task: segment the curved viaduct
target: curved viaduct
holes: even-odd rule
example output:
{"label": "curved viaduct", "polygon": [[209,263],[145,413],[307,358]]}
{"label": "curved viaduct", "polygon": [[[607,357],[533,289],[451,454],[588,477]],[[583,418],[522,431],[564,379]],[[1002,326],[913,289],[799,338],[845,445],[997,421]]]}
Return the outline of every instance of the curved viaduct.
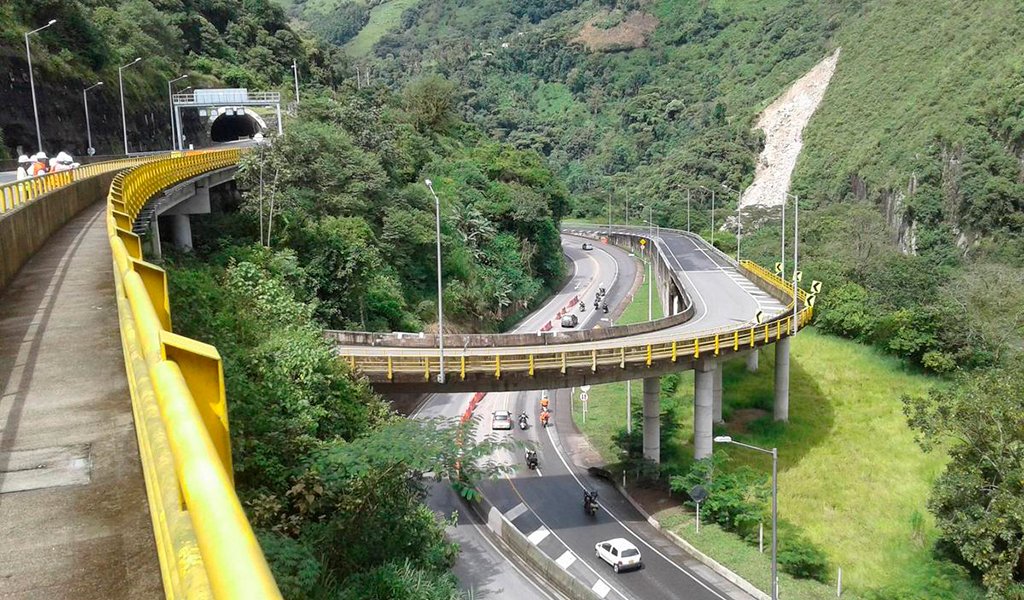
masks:
{"label": "curved viaduct", "polygon": [[[216,348],[173,333],[165,272],[145,259],[140,233],[148,226],[159,235],[160,216],[170,217],[175,244],[190,245],[189,215],[210,212],[209,188],[232,177],[238,150],[168,155],[103,163],[33,181],[0,186],[0,287],[6,307],[38,288],[38,306],[0,320],[0,346],[14,351],[0,354],[9,375],[20,372],[15,392],[18,414],[79,409],[48,404],[52,387],[40,386],[31,373],[44,372],[63,387],[111,388],[131,396],[131,428],[117,430],[137,436],[143,481],[115,480],[111,489],[144,485],[159,559],[158,573],[167,597],[274,598],[280,594],[233,488],[230,443],[222,367]],[[657,425],[659,375],[685,369],[695,369],[695,445],[698,458],[711,453],[711,424],[721,412],[720,360],[738,354],[769,344],[776,344],[775,418],[788,418],[788,339],[813,317],[808,297],[754,263],[735,263],[696,236],[664,229],[651,245],[659,293],[671,316],[647,323],[589,331],[446,337],[445,384],[436,383],[440,353],[432,336],[328,331],[340,356],[381,390],[458,391],[519,390],[569,386],[641,377],[645,380],[644,409],[647,425]],[[75,306],[53,302],[72,263],[89,281],[84,287],[101,295],[87,301],[110,307],[119,326],[126,383],[106,370],[65,369],[64,341],[47,346],[45,340],[63,339],[65,318],[79,318],[76,334],[104,339],[104,322],[77,315]],[[50,512],[37,527],[63,527],[87,518],[68,483],[45,487],[46,502],[67,508]],[[570,232],[633,248],[644,235],[639,229],[578,227]],[[23,439],[42,439],[30,428],[53,426],[28,420],[12,431],[8,414],[0,457],[7,464]],[[82,240],[95,238],[110,248],[97,265],[92,254],[79,256]],[[41,259],[32,255],[45,246],[56,252],[52,270],[20,267]],[[645,455],[658,460],[657,428],[646,427]],[[58,568],[50,559],[23,573],[26,582]],[[22,557],[36,542],[27,535],[8,551]],[[53,233],[76,222],[82,233],[47,240]],[[90,208],[103,195],[108,200],[100,211]],[[41,271],[51,282],[32,283]],[[71,465],[81,464],[70,446]],[[105,466],[95,461],[90,468],[99,473]],[[108,366],[111,356],[96,354]],[[79,555],[69,550],[70,566]]]}

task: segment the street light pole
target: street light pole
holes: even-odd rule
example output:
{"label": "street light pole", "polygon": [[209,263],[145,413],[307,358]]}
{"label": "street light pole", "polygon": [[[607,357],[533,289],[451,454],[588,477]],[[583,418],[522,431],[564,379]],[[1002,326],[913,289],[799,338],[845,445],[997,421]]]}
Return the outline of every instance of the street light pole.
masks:
{"label": "street light pole", "polygon": [[41,129],[39,119],[36,95],[34,87],[34,80],[29,39],[29,36],[57,23],[57,19],[51,19],[47,24],[34,30],[28,32],[24,35],[25,39],[26,52],[29,71],[31,92],[37,137],[37,151],[41,152],[43,150],[42,146]]}
{"label": "street light pole", "polygon": [[784,282],[785,280],[785,251],[786,247],[785,243],[786,235],[785,237],[786,228],[785,223],[786,205],[787,199],[784,195],[784,200],[782,204],[781,238],[780,259],[780,276]]}
{"label": "street light pole", "polygon": [[714,235],[715,229],[714,225],[715,207],[715,189],[710,189],[702,185],[698,186],[703,190],[711,192],[712,196],[711,223],[711,245],[714,246]]}
{"label": "street light pole", "polygon": [[139,57],[132,62],[118,68],[119,83],[121,107],[123,132],[124,147],[125,155],[129,154],[127,136],[126,119],[123,84],[123,70],[141,61],[143,59]]}
{"label": "street light pole", "polygon": [[778,448],[766,449],[736,441],[729,436],[717,436],[713,438],[715,443],[729,443],[760,452],[772,455],[772,547],[771,570],[771,600],[778,600],[778,562],[777,558],[778,526],[778,504],[777,500],[778,492],[777,481],[778,459]]}
{"label": "street light pole", "polygon": [[652,273],[652,254],[654,241],[653,238],[653,213],[652,206],[641,207],[646,208],[648,212],[649,235],[648,236],[648,248],[646,252],[647,268],[648,304],[648,321],[652,321],[653,286]]}
{"label": "street light pole", "polygon": [[172,151],[176,150],[175,120],[174,116],[173,99],[172,84],[188,77],[186,74],[179,77],[168,81],[169,111],[171,138],[172,145],[171,148]]}
{"label": "street light pole", "polygon": [[688,187],[687,192],[687,232],[690,233],[691,231],[690,210],[691,204],[691,191]]}
{"label": "street light pole", "polygon": [[797,305],[798,291],[798,283],[797,279],[798,267],[799,226],[799,196],[795,194],[794,199],[794,247],[793,288],[794,312],[793,320],[792,333],[796,335],[798,327],[797,328],[798,309]]}
{"label": "street light pole", "polygon": [[297,66],[297,60],[293,59],[293,65],[292,65],[294,80],[295,96],[295,100],[297,106],[299,102],[299,84]]}
{"label": "street light pole", "polygon": [[737,194],[738,197],[737,202],[737,210],[736,214],[737,222],[737,238],[736,261],[739,262],[740,258],[740,247],[742,227],[741,211],[742,191],[738,191],[723,183],[722,187],[727,190]]}
{"label": "street light pole", "polygon": [[440,212],[440,205],[438,196],[435,192],[430,179],[426,179],[425,184],[431,192],[435,200],[436,226],[436,255],[438,296],[437,305],[438,303],[439,328],[438,332],[439,352],[439,374],[437,379],[438,383],[445,384],[444,349],[443,316],[443,299],[442,276],[441,249]]}
{"label": "street light pole", "polygon": [[84,89],[83,90],[83,99],[87,130],[87,154],[91,156],[94,154],[94,150],[91,138],[91,130],[89,110],[87,94],[91,89],[104,85],[104,82],[100,81]]}

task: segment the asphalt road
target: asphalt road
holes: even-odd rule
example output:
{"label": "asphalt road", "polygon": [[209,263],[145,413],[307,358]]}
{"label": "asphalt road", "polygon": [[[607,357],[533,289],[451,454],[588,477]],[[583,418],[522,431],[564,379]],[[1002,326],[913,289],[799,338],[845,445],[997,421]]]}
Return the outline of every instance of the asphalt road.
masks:
{"label": "asphalt road", "polygon": [[[526,470],[522,457],[506,451],[493,459],[518,466],[514,475],[482,483],[481,490],[496,507],[541,550],[605,599],[672,599],[703,600],[746,599],[750,597],[690,557],[654,528],[608,483],[591,477],[573,463],[561,441],[573,432],[569,408],[569,390],[549,390],[554,425],[541,429],[537,416],[542,392],[488,393],[476,410],[482,421],[477,438],[494,434],[531,443],[537,448],[541,467],[536,471]],[[516,331],[537,331],[577,294],[588,303],[580,327],[601,326],[604,313],[592,311],[593,295],[603,282],[609,291],[609,307],[624,301],[635,277],[636,262],[620,249],[596,244],[592,253],[580,250],[581,239],[564,236],[565,253],[572,259],[576,270],[565,288],[542,308],[523,321]],[[497,547],[489,547],[491,536],[460,511],[460,521],[453,529],[453,537],[466,547],[455,568],[464,586],[480,598],[546,598],[549,594],[543,581]],[[645,568],[634,572],[616,574],[594,555],[594,543],[616,537],[626,537],[640,548]],[[455,416],[465,410],[470,394],[436,395],[429,396],[416,414],[427,416]],[[506,408],[516,415],[525,410],[532,420],[527,431],[491,432],[490,412]],[[697,245],[679,245],[679,262],[696,272],[713,271],[714,259]],[[583,489],[598,489],[603,509],[593,518],[582,513]],[[695,318],[718,319],[732,308],[705,302]],[[433,507],[442,513],[458,507],[458,501],[438,493],[430,499]],[[736,306],[757,306],[757,299],[751,296],[748,300],[737,300]],[[730,293],[738,295],[731,279],[720,284],[733,286]]]}
{"label": "asphalt road", "polygon": [[0,172],[0,185],[16,181],[17,171],[8,171],[6,172]]}

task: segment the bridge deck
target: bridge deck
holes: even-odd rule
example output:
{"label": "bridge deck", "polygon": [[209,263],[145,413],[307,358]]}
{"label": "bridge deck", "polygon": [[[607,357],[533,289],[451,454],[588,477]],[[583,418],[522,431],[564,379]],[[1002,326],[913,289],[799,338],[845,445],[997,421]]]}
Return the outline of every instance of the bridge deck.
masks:
{"label": "bridge deck", "polygon": [[0,295],[0,553],[0,598],[159,598],[163,593],[138,451],[119,335],[109,247],[101,202],[76,217],[48,241]]}

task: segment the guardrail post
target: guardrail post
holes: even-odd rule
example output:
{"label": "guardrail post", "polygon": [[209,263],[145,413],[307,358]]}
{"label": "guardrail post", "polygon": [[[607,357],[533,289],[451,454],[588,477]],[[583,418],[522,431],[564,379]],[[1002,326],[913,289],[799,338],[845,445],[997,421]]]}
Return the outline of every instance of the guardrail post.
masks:
{"label": "guardrail post", "polygon": [[[462,355],[460,358],[460,376],[461,380],[466,380],[466,356]],[[531,376],[532,374],[532,355],[531,357]]]}
{"label": "guardrail post", "polygon": [[117,235],[123,242],[130,258],[133,258],[137,260],[142,260],[143,258],[141,242],[140,238],[132,232],[118,227],[116,230]]}
{"label": "guardrail post", "polygon": [[176,363],[191,393],[197,409],[216,449],[226,472],[233,485],[233,475],[230,436],[222,362],[216,347],[166,331],[161,331],[161,342],[166,360]]}
{"label": "guardrail post", "polygon": [[150,298],[163,330],[172,331],[166,272],[161,268],[141,260],[131,259],[132,269],[139,275]]}

